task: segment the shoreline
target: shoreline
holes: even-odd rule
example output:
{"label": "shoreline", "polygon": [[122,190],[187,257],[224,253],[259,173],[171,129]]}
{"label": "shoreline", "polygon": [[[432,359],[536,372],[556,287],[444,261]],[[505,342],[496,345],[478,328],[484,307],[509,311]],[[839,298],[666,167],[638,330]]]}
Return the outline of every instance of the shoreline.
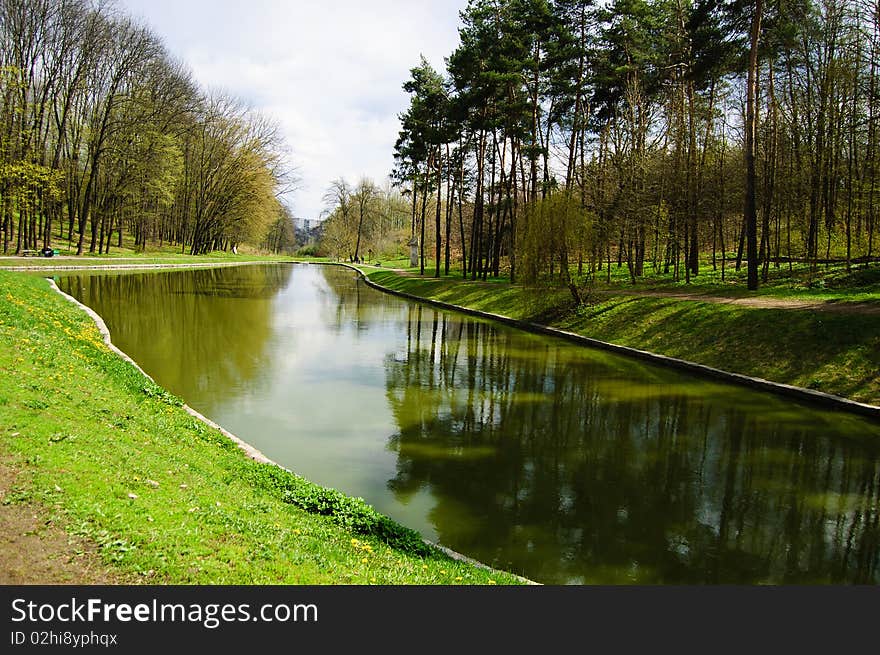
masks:
{"label": "shoreline", "polygon": [[[690,361],[606,342],[557,328],[486,311],[469,308],[387,287],[370,279],[371,269],[364,270],[344,262],[232,262],[232,266],[254,263],[299,263],[343,266],[356,272],[371,288],[415,302],[423,303],[493,321],[531,332],[562,338],[587,346],[615,352],[622,355],[688,370],[694,373],[733,383],[743,384],[789,397],[832,405],[837,408],[875,418],[880,414],[880,407],[809,389],[726,371]],[[132,365],[139,375],[155,384],[153,380],[130,356],[113,344],[106,324],[96,312],[60,290],[51,278],[51,270],[45,269],[50,288],[70,303],[85,313],[100,334],[100,338],[115,357]],[[241,450],[252,461],[268,464],[282,471],[292,472],[187,405],[181,404],[187,414],[198,421],[216,430],[230,443],[229,448]],[[441,545],[432,542],[419,535],[422,542],[449,557],[490,572],[510,576],[525,584],[541,584],[510,572],[494,568]],[[374,272],[393,273],[379,278],[387,284],[397,286],[397,279],[406,280],[398,271],[378,268]],[[200,267],[217,266],[220,262],[194,265]],[[162,268],[182,268],[168,263]],[[76,267],[77,270],[88,270],[94,267]]]}
{"label": "shoreline", "polygon": [[[804,402],[818,403],[829,409],[839,409],[880,421],[880,406],[813,389],[736,372],[650,351],[605,341],[545,324],[510,317],[392,289],[372,280],[364,270],[347,262],[266,260],[262,261],[149,264],[119,264],[52,267],[39,266],[10,268],[0,266],[4,270],[51,271],[102,270],[140,270],[205,268],[259,264],[296,264],[341,266],[355,271],[367,285],[376,290],[416,302],[423,302],[440,308],[494,321],[532,333],[557,337],[584,346],[598,349],[689,372],[707,378],[739,385]],[[397,273],[393,270],[377,268],[376,271]],[[126,354],[122,353],[123,357],[134,363]]]}
{"label": "shoreline", "polygon": [[[361,269],[345,262],[309,262],[310,264],[343,266],[357,272],[367,285],[374,289],[413,301],[426,303],[444,309],[454,311],[497,322],[533,333],[557,337],[585,346],[599,349],[657,364],[682,370],[713,379],[740,385],[805,402],[818,403],[828,408],[845,410],[871,419],[880,420],[880,406],[864,403],[833,394],[729,371],[699,363],[601,340],[551,326],[457,305],[389,288],[374,281]],[[391,269],[376,269],[389,272]]]}

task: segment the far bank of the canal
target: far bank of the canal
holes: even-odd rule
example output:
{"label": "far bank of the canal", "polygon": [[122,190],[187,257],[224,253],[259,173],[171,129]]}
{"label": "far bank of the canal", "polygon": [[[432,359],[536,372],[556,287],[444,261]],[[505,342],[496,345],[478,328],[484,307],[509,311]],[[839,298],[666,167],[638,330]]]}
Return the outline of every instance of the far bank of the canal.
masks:
{"label": "far bank of the canal", "polygon": [[814,390],[871,405],[880,405],[880,313],[860,311],[828,311],[723,303],[704,300],[627,294],[597,296],[583,307],[571,309],[568,291],[531,288],[494,282],[464,281],[458,278],[434,278],[409,275],[396,271],[360,266],[370,281],[386,289],[448,304],[558,328],[590,338],[684,360],[730,372]]}

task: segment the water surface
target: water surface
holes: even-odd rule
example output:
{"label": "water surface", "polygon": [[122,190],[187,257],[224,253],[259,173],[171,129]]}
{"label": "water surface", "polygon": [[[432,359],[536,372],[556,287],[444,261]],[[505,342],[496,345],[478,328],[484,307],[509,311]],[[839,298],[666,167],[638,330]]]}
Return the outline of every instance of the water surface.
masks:
{"label": "water surface", "polygon": [[772,396],[411,302],[370,289],[349,269],[308,265],[257,265],[227,268],[129,274],[74,273],[59,280],[59,286],[102,314],[115,342],[162,385],[275,460],[315,482],[363,498],[380,511],[432,539],[482,561],[548,584],[612,583],[880,583],[880,424],[839,411],[824,411]]}

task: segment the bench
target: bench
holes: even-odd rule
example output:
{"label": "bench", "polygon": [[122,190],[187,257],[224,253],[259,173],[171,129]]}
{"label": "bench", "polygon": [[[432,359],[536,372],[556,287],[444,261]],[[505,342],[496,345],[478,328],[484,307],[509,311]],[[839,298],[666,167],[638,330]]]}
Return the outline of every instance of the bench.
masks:
{"label": "bench", "polygon": [[20,252],[23,257],[36,256],[50,257],[61,254],[59,249],[33,250],[35,249],[25,249]]}

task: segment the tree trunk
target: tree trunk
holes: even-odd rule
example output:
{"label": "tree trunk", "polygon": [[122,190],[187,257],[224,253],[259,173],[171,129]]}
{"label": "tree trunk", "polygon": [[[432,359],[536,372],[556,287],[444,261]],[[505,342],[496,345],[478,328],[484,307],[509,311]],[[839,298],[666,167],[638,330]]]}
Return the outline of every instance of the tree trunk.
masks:
{"label": "tree trunk", "polygon": [[442,186],[442,159],[440,146],[438,146],[437,153],[437,194],[435,218],[435,273],[434,277],[439,278],[441,265],[441,208]]}
{"label": "tree trunk", "polygon": [[756,134],[758,45],[761,27],[763,0],[756,0],[751,27],[749,60],[747,80],[747,102],[745,128],[745,155],[746,171],[744,220],[746,225],[747,257],[747,286],[749,290],[758,290],[757,223],[756,198],[756,173],[755,166]]}

